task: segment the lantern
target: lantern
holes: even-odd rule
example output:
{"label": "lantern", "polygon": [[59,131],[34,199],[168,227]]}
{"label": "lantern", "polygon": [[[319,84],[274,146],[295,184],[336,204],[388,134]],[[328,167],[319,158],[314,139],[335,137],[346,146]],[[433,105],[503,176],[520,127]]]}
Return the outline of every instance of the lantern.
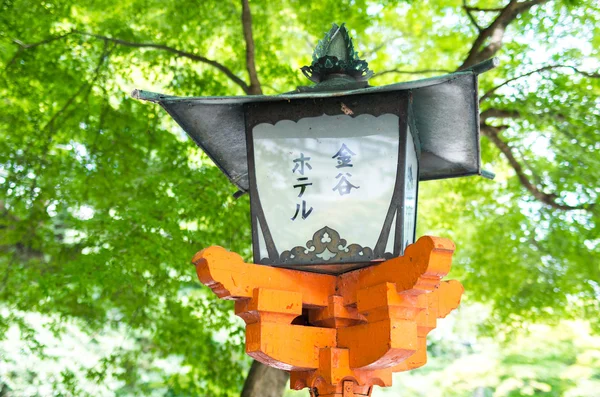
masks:
{"label": "lantern", "polygon": [[494,59],[471,68],[440,77],[379,87],[368,86],[367,81],[371,74],[365,61],[358,59],[345,27],[334,26],[314,52],[312,65],[303,68],[303,72],[317,84],[311,87],[299,87],[295,92],[274,96],[216,97],[182,98],[136,90],[133,97],[160,103],[240,190],[250,194],[254,263],[315,272],[338,274],[402,255],[406,247],[415,241],[418,187],[419,181],[474,175],[486,175],[480,163],[477,75],[497,65]]}

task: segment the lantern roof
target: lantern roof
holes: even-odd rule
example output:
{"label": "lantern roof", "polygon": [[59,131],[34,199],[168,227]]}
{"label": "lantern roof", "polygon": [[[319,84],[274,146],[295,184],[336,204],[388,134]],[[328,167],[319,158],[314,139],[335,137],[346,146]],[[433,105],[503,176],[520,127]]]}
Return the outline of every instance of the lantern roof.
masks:
{"label": "lantern roof", "polygon": [[[330,91],[322,91],[318,85],[337,80],[344,80],[344,76],[338,76],[312,87],[299,87],[296,91],[274,96],[263,95],[210,97],[180,97],[140,90],[134,90],[131,97],[160,104],[239,189],[245,192],[249,190],[244,105],[249,103],[284,102],[299,99],[316,99],[339,98],[394,91],[408,91],[411,96],[416,140],[420,151],[420,180],[431,180],[474,175],[487,175],[480,167],[478,75],[498,65],[498,60],[494,58],[464,70],[442,76],[382,86],[344,89],[353,85],[338,85]],[[346,109],[340,109],[340,115]]]}

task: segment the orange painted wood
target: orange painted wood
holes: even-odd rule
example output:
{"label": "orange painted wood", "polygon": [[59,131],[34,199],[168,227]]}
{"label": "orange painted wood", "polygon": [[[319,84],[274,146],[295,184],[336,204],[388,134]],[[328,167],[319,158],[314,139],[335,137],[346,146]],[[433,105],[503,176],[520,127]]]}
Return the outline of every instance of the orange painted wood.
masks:
{"label": "orange painted wood", "polygon": [[211,288],[219,298],[227,299],[250,298],[255,288],[267,288],[302,293],[303,304],[325,307],[328,303],[328,297],[335,293],[336,276],[312,273],[245,263],[240,255],[228,251],[221,247],[215,246],[204,249],[196,254],[192,261],[196,266],[198,276],[201,282]]}
{"label": "orange painted wood", "polygon": [[406,371],[426,364],[426,336],[436,326],[436,322],[458,306],[463,292],[463,286],[457,281],[440,281],[450,270],[454,245],[450,240],[432,237],[422,237],[414,244],[408,247],[404,256],[336,276],[312,273],[245,263],[240,256],[219,247],[210,247],[198,253],[193,259],[200,281],[211,288],[220,298],[236,300],[235,311],[246,323],[246,351],[252,357],[268,365],[289,371],[291,388],[317,390],[320,397],[369,396],[374,385],[383,387],[391,385],[393,372]]}
{"label": "orange painted wood", "polygon": [[432,291],[443,277],[447,275],[450,270],[452,257],[455,247],[452,240],[427,236],[423,236],[416,243],[408,246],[405,252],[404,256],[391,259],[380,264],[360,269],[340,275],[338,279],[338,293],[344,297],[345,304],[356,302],[356,294],[358,290],[367,288],[387,282],[396,284],[397,292],[405,294],[419,294]]}
{"label": "orange painted wood", "polygon": [[301,371],[318,368],[320,363],[320,349],[333,347],[336,343],[336,333],[334,329],[315,327],[307,327],[299,325],[290,325],[266,322],[260,322],[246,326],[246,351],[250,356],[267,365],[289,371]]}

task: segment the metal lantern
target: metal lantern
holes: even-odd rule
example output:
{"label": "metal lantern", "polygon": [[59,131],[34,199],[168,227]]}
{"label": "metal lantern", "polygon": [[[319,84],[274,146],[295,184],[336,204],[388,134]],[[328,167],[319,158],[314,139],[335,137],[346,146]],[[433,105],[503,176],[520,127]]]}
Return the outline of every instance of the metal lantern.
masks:
{"label": "metal lantern", "polygon": [[317,84],[311,87],[300,87],[294,92],[277,96],[205,97],[183,98],[135,90],[133,97],[160,103],[241,191],[250,193],[254,263],[332,274],[338,274],[403,254],[406,247],[415,241],[418,187],[419,181],[483,174],[480,161],[477,75],[495,66],[496,60],[487,61],[472,68],[440,77],[379,87],[368,86],[367,80],[371,74],[365,61],[358,59],[345,27],[334,25],[317,47],[311,65],[303,68],[303,72]]}

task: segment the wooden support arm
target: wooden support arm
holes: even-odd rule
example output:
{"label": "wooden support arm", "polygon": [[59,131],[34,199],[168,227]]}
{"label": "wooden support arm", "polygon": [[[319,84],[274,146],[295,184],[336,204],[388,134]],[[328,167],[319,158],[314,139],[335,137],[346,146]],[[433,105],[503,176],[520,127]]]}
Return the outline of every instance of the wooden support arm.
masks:
{"label": "wooden support arm", "polygon": [[235,312],[246,322],[246,350],[249,355],[267,365],[290,371],[292,388],[318,390],[319,396],[370,396],[373,385],[391,386],[391,373],[416,368],[426,363],[426,336],[436,325],[437,318],[444,317],[459,304],[463,289],[458,281],[442,282],[442,278],[449,272],[454,246],[450,240],[432,237],[423,237],[406,249],[405,255],[382,263],[336,276],[312,273],[245,263],[240,256],[219,247],[210,247],[198,253],[193,259],[200,281],[211,288],[220,298],[236,300]]}

